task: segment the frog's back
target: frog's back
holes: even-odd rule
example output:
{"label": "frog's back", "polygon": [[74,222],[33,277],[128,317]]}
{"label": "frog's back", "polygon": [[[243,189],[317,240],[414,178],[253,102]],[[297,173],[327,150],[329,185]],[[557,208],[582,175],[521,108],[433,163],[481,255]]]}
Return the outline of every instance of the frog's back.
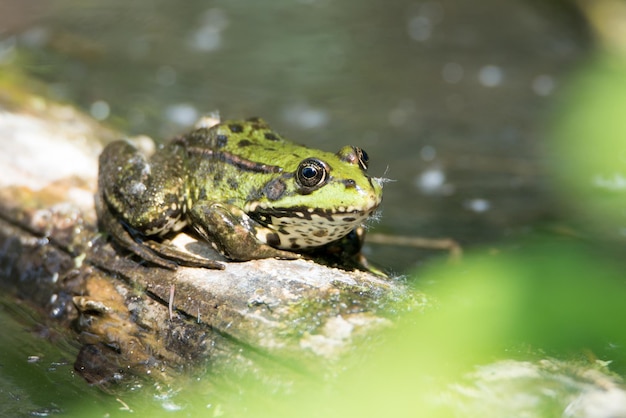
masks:
{"label": "frog's back", "polygon": [[209,128],[199,128],[173,141],[186,149],[188,177],[189,181],[188,191],[191,201],[206,200],[217,201],[240,205],[252,198],[259,186],[269,181],[284,170],[285,159],[283,154],[291,149],[304,148],[288,141],[272,130],[266,122],[258,118],[224,121]]}
{"label": "frog's back", "polygon": [[209,128],[200,128],[174,140],[186,148],[188,159],[187,167],[190,174],[190,192],[192,200],[207,199],[240,205],[253,199],[261,186],[267,183],[281,173],[293,172],[301,160],[311,155],[310,149],[287,140],[271,129],[264,120],[257,118],[242,120],[234,120],[224,121]]}
{"label": "frog's back", "polygon": [[270,170],[269,166],[277,166],[284,170],[293,170],[300,160],[307,157],[310,153],[310,149],[287,140],[277,133],[263,120],[258,117],[244,120],[232,120],[224,121],[209,128],[200,128],[187,135],[184,139],[190,154],[202,155],[236,165],[244,171],[259,172]]}

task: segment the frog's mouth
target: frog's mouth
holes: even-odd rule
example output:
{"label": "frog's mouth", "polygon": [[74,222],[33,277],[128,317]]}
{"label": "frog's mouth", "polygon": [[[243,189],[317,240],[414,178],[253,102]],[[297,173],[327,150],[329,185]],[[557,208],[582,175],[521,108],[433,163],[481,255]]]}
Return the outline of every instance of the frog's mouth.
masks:
{"label": "frog's mouth", "polygon": [[300,249],[320,246],[337,240],[343,237],[360,225],[376,211],[378,204],[363,210],[356,209],[334,210],[305,207],[279,208],[263,208],[257,207],[254,211],[247,213],[251,218],[270,229],[276,234],[271,245],[277,248],[288,249]]}

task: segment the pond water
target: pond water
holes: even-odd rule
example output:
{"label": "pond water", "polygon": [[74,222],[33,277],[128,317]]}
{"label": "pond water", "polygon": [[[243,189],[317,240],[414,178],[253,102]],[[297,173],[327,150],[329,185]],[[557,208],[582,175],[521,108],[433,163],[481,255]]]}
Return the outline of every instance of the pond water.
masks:
{"label": "pond water", "polygon": [[[326,150],[337,150],[346,143],[366,148],[371,160],[370,173],[394,180],[386,183],[382,215],[370,230],[393,235],[453,238],[466,248],[501,245],[502,239],[523,236],[561,215],[544,171],[551,164],[545,153],[551,112],[570,73],[583,61],[590,47],[588,31],[573,7],[562,1],[485,0],[389,1],[274,0],[261,3],[239,0],[138,1],[4,0],[0,10],[0,66],[16,66],[42,82],[52,97],[76,104],[98,119],[132,135],[147,134],[160,141],[186,130],[202,114],[218,111],[225,118],[262,117],[289,139]],[[37,339],[20,339],[27,327],[4,310],[0,310],[3,333],[17,339],[5,340],[0,387],[5,411],[46,416],[71,412],[71,398],[88,393],[103,417],[109,409],[99,406],[103,395],[71,380],[72,346],[28,362],[28,356],[38,356]],[[372,261],[395,272],[403,272],[439,253],[371,244],[366,249]],[[33,398],[33,393],[45,392],[58,384],[66,387],[57,402],[48,397]],[[49,368],[65,370],[60,378]],[[21,363],[22,368],[10,369],[10,363]]]}
{"label": "pond water", "polygon": [[[371,157],[371,174],[392,179],[386,186],[381,220],[370,229],[390,234],[455,239],[467,248],[525,232],[552,215],[549,187],[542,173],[542,147],[547,138],[544,123],[567,75],[582,58],[588,42],[585,28],[575,13],[564,4],[515,0],[395,2],[368,0],[336,3],[329,0],[276,0],[269,2],[223,1],[188,1],[183,4],[164,1],[28,1],[6,1],[4,18],[0,17],[1,59],[4,64],[16,63],[30,74],[44,81],[55,98],[76,103],[94,116],[131,134],[147,134],[161,141],[186,130],[201,114],[217,111],[225,118],[261,116],[288,138],[320,149],[335,150],[348,143],[363,147]],[[378,246],[368,248],[372,260],[399,273],[434,253],[411,249]]]}

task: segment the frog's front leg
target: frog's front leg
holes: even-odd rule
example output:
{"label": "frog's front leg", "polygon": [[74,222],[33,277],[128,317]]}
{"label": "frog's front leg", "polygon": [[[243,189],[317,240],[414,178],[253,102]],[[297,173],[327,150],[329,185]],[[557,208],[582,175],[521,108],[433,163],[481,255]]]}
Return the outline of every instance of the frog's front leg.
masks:
{"label": "frog's front leg", "polygon": [[278,238],[275,232],[253,220],[242,209],[229,204],[214,202],[198,202],[191,208],[190,215],[191,223],[194,228],[201,236],[214,245],[218,251],[231,260],[244,261],[255,259],[270,258],[293,259],[300,258],[299,254],[275,248],[268,244]]}

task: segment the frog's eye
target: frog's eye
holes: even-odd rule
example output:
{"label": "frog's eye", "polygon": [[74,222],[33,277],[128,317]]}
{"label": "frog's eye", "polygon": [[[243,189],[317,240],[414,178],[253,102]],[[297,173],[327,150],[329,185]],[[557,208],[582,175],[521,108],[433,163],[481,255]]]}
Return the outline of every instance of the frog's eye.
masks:
{"label": "frog's eye", "polygon": [[309,158],[302,161],[299,165],[296,172],[296,180],[303,193],[310,193],[325,184],[328,178],[328,174],[329,170],[327,164],[320,160],[313,158]]}
{"label": "frog's eye", "polygon": [[366,151],[360,148],[356,147],[354,147],[355,151],[357,155],[360,167],[364,170],[367,170],[369,161],[369,157]]}
{"label": "frog's eye", "polygon": [[367,153],[359,147],[351,146],[344,146],[337,154],[341,160],[354,165],[359,165],[359,167],[365,171],[367,171],[369,161],[369,157]]}

